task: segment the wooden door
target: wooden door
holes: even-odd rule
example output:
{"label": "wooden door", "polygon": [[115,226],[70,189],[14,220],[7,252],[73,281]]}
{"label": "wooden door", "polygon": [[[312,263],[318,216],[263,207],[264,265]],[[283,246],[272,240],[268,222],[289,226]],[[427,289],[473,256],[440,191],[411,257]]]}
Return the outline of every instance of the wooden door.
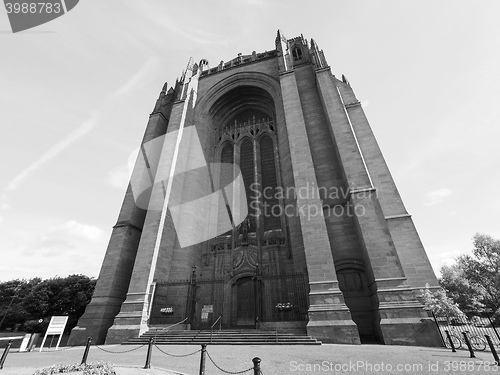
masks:
{"label": "wooden door", "polygon": [[254,326],[255,324],[255,304],[254,281],[250,277],[242,279],[238,282],[237,287],[237,325]]}

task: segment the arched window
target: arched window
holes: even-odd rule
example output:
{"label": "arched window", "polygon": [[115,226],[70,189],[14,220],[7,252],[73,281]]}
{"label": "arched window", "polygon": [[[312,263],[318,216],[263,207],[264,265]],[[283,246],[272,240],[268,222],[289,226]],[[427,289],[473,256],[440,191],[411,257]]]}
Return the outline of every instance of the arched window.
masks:
{"label": "arched window", "polygon": [[295,61],[300,60],[302,57],[302,50],[300,48],[296,47],[294,47],[292,51],[292,54]]}
{"label": "arched window", "polygon": [[245,187],[245,191],[247,196],[248,209],[250,226],[249,232],[255,232],[256,230],[255,209],[253,209],[251,203],[255,193],[251,191],[251,186],[255,180],[254,175],[254,166],[253,147],[253,143],[249,138],[245,138],[240,146],[240,167]]}
{"label": "arched window", "polygon": [[[248,224],[240,227],[240,234],[248,228],[248,233],[256,233],[259,227],[259,231],[281,230],[281,217],[283,213],[278,194],[278,169],[276,157],[276,147],[274,135],[275,130],[272,120],[264,115],[256,116],[254,111],[249,110],[238,114],[224,124],[219,135],[219,139],[227,138],[220,146],[220,162],[225,165],[239,162],[239,169],[241,173],[247,199],[248,215]],[[226,186],[234,180],[234,169],[230,169],[220,176],[221,186]]]}
{"label": "arched window", "polygon": [[[224,146],[221,152],[220,162],[222,163],[233,164],[234,157],[233,146],[233,145],[227,142]],[[233,176],[227,173],[231,171],[227,168],[222,168],[221,171],[221,177],[220,186],[223,187],[229,184],[233,181]]]}
{"label": "arched window", "polygon": [[[234,156],[234,149],[232,143],[226,142],[221,151],[220,161],[223,165],[220,171],[220,179],[219,183],[217,187],[222,189],[233,182],[233,168],[228,166],[233,164]],[[230,210],[229,204],[232,202],[227,202],[218,206],[219,212],[219,217],[224,217]],[[231,229],[221,235],[223,236],[231,234]],[[222,221],[217,224],[223,225]]]}
{"label": "arched window", "polygon": [[262,189],[264,205],[263,209],[264,217],[264,230],[280,229],[281,225],[280,215],[281,211],[277,197],[277,181],[275,161],[273,140],[269,136],[265,135],[260,139],[260,158],[262,182]]}

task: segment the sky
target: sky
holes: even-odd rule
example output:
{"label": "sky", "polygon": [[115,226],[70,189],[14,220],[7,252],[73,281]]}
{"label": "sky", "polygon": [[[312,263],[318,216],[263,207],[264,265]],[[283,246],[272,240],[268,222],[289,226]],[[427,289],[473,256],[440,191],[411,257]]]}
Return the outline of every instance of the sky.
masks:
{"label": "sky", "polygon": [[196,62],[205,57],[212,67],[242,54],[272,50],[278,27],[288,39],[299,35],[316,40],[337,78],[345,74],[365,111],[409,213],[414,221],[435,272],[472,248],[472,238],[477,231],[500,239],[500,196],[495,192],[500,184],[499,170],[500,110],[500,2],[483,0],[479,2],[454,0],[446,1],[411,0],[405,1],[316,1],[212,0],[198,1],[130,0],[112,1],[84,0],[64,16],[36,28],[12,34],[5,9],[0,9],[0,128],[0,281],[22,278],[63,276],[79,273],[97,278],[113,225],[117,219],[128,180],[128,157],[140,142],[155,101],[165,81],[173,85],[192,56]]}

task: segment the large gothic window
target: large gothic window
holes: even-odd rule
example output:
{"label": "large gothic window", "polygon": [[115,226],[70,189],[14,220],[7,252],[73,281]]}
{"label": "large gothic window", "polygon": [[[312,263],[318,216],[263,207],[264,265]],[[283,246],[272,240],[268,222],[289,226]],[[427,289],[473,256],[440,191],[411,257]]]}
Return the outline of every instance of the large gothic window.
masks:
{"label": "large gothic window", "polygon": [[256,227],[255,212],[254,205],[251,204],[252,198],[254,195],[251,189],[251,187],[254,181],[254,161],[253,144],[250,138],[245,138],[240,146],[240,169],[241,169],[244,182],[247,199],[250,225],[249,228],[249,232],[256,232]]}
{"label": "large gothic window", "polygon": [[281,212],[280,203],[276,196],[278,184],[278,169],[276,161],[276,145],[273,121],[264,115],[259,117],[245,113],[245,115],[238,115],[221,128],[218,135],[221,149],[220,154],[220,163],[232,163],[234,159],[239,165],[244,183],[248,207],[248,233],[255,233],[259,229],[265,231],[281,229]]}
{"label": "large gothic window", "polygon": [[[226,142],[223,146],[221,151],[220,162],[226,164],[233,164],[234,158],[234,148],[231,142]],[[230,168],[223,167],[221,169],[219,186],[220,188],[224,187],[228,185],[233,181],[233,176]],[[230,213],[229,201],[224,205],[219,206],[219,217],[225,217],[226,213]],[[227,235],[231,234],[231,229],[228,231],[222,235]]]}
{"label": "large gothic window", "polygon": [[276,170],[273,141],[270,136],[266,135],[260,139],[260,155],[262,187],[263,199],[264,203],[263,207],[264,217],[264,230],[269,230],[280,229],[281,226],[279,213],[281,211],[277,197],[277,179]]}

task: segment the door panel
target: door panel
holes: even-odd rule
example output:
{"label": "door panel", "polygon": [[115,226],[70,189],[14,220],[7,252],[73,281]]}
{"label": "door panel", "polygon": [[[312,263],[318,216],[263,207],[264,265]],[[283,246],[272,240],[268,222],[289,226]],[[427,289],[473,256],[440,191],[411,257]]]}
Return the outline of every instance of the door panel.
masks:
{"label": "door panel", "polygon": [[237,283],[237,325],[255,325],[255,304],[254,283],[251,278],[246,278]]}

